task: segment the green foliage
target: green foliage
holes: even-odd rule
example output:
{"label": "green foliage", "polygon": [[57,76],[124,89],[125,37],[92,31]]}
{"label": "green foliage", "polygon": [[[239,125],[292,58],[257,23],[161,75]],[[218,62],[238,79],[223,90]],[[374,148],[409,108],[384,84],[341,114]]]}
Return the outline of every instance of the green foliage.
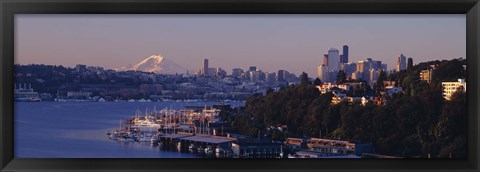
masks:
{"label": "green foliage", "polygon": [[314,83],[312,84],[317,85],[321,85],[322,84],[321,80],[317,77],[314,81]]}
{"label": "green foliage", "polygon": [[311,84],[308,77],[308,74],[304,72],[302,72],[301,77],[301,84]]}
{"label": "green foliage", "polygon": [[[458,72],[454,75],[439,72],[437,81],[444,81],[464,75],[457,68],[463,69],[461,60],[455,59],[450,61],[421,63],[417,66],[413,66],[410,70],[404,70],[388,77],[394,79],[405,90],[405,94],[395,94],[391,97],[386,97],[387,103],[381,106],[371,103],[364,106],[358,103],[351,103],[343,102],[335,105],[331,104],[333,93],[320,94],[315,85],[305,84],[287,87],[276,93],[270,93],[265,96],[255,95],[250,97],[246,103],[246,112],[252,116],[251,128],[242,128],[252,135],[271,126],[286,125],[289,129],[284,133],[274,130],[271,135],[273,140],[282,140],[286,137],[322,137],[363,141],[372,143],[379,154],[409,157],[427,157],[430,153],[431,157],[465,157],[466,137],[466,93],[460,90],[452,96],[452,100],[446,102],[443,98],[441,84],[429,83],[419,80],[419,70],[432,64],[439,64],[438,70],[447,69]],[[373,90],[365,83],[363,87],[354,87],[346,95],[353,96],[361,96],[373,92],[377,93],[384,88],[377,86]],[[388,78],[382,71],[379,77],[378,85]],[[245,123],[242,118],[237,125]],[[457,66],[453,70],[452,66]]]}
{"label": "green foliage", "polygon": [[336,82],[339,83],[345,83],[346,81],[346,75],[344,71],[342,70],[340,70],[337,75]]}

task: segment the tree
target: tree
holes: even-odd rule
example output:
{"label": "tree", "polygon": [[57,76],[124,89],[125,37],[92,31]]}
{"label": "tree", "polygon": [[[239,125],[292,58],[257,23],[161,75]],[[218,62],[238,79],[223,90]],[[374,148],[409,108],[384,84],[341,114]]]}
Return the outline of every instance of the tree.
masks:
{"label": "tree", "polygon": [[314,81],[314,85],[321,85],[322,84],[321,80],[317,77]]}
{"label": "tree", "polygon": [[411,71],[413,68],[413,60],[410,56],[410,58],[408,58],[407,63],[407,71]]}
{"label": "tree", "polygon": [[311,84],[308,78],[308,74],[307,74],[304,72],[302,72],[301,77],[301,83],[302,85],[306,85]]}
{"label": "tree", "polygon": [[346,75],[344,71],[342,70],[340,70],[337,75],[337,77],[336,82],[338,83],[342,83],[346,82]]}
{"label": "tree", "polygon": [[377,80],[375,90],[374,90],[376,95],[380,95],[380,92],[384,91],[385,88],[383,83],[386,79],[386,75],[384,71],[382,70],[381,70]]}

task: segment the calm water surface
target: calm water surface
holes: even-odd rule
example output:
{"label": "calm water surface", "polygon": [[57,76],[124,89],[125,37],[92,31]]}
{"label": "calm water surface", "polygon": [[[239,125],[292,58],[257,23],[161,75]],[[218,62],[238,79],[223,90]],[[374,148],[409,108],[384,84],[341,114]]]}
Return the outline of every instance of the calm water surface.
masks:
{"label": "calm water surface", "polygon": [[[137,109],[144,112],[146,108],[152,109],[155,105],[158,111],[166,107],[179,109],[185,106],[209,106],[219,103],[211,102],[157,102],[141,103],[137,102],[133,103],[129,102],[77,102],[15,102],[14,128],[14,154],[16,158],[198,158],[199,156],[192,154],[161,150],[157,147],[150,146],[150,143],[140,143],[134,142],[128,143],[109,140],[106,134],[108,130],[119,127],[120,120],[131,118]],[[230,103],[234,106],[240,106],[242,103]]]}

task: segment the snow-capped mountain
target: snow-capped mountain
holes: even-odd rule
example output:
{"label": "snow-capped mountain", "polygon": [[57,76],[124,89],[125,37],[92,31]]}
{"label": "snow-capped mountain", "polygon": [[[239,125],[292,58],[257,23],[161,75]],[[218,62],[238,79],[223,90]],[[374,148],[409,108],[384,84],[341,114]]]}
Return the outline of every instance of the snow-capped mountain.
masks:
{"label": "snow-capped mountain", "polygon": [[152,72],[160,74],[181,74],[186,73],[186,69],[177,64],[171,60],[164,57],[160,55],[153,55],[134,65],[122,67],[117,69],[118,70],[126,71],[127,70],[131,70],[147,72]]}

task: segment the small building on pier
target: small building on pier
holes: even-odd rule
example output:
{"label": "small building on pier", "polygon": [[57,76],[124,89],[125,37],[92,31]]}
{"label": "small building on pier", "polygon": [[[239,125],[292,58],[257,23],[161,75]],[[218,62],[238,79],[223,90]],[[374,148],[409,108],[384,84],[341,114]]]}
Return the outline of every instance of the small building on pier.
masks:
{"label": "small building on pier", "polygon": [[281,143],[266,142],[260,141],[248,141],[240,140],[242,141],[237,141],[232,143],[232,147],[233,153],[241,158],[279,158],[282,153],[283,152]]}

